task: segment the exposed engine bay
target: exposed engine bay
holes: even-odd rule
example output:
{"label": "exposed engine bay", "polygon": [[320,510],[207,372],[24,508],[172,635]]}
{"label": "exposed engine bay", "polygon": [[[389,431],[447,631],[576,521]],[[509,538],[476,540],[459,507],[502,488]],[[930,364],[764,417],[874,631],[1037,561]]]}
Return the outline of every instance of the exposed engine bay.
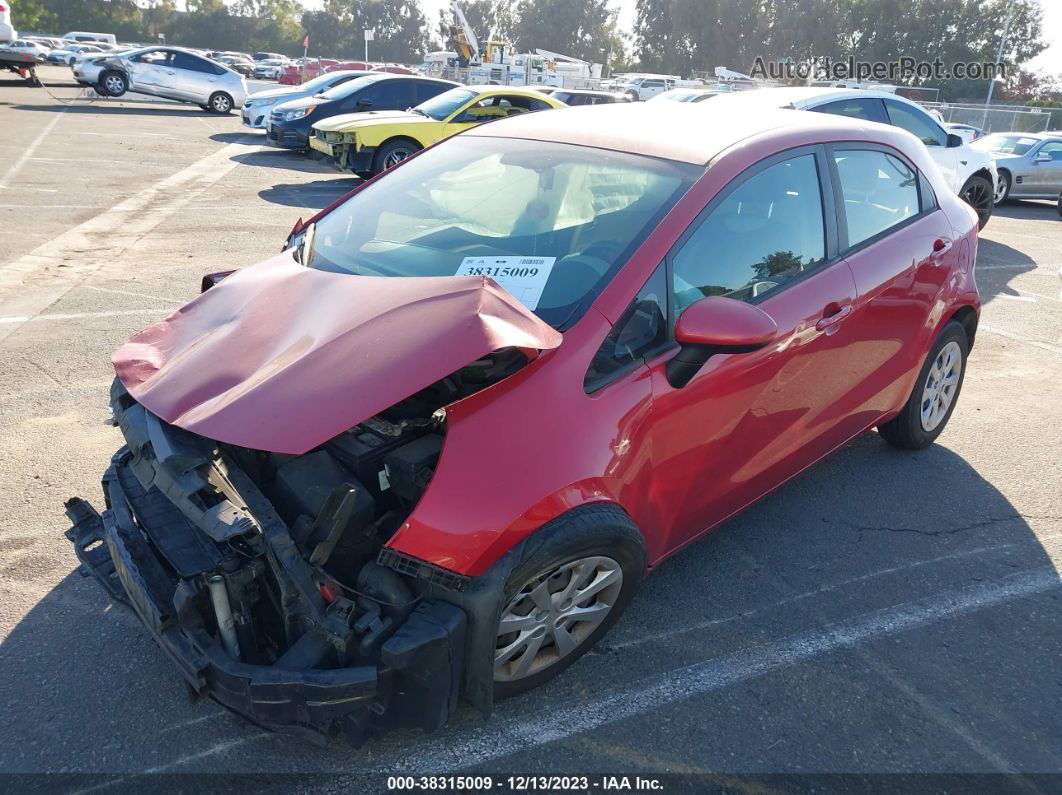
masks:
{"label": "exposed engine bay", "polygon": [[482,358],[299,456],[218,443],[168,424],[135,401],[118,379],[112,388],[111,409],[126,439],[103,479],[106,507],[102,514],[77,497],[66,504],[74,526],[68,532],[87,571],[95,574],[115,599],[129,604],[178,664],[194,693],[211,697],[265,727],[297,730],[319,740],[343,733],[355,745],[394,726],[439,727],[456,707],[465,643],[465,615],[461,608],[439,597],[439,590],[460,592],[467,578],[383,548],[428,487],[444,445],[447,405],[513,374],[529,361],[522,351],[509,347]]}

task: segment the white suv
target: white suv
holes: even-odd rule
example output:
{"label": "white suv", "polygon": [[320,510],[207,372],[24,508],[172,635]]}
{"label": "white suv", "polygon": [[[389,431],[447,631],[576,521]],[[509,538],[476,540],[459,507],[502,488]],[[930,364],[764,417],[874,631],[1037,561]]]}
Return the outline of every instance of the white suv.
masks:
{"label": "white suv", "polygon": [[921,106],[909,100],[886,91],[811,87],[807,88],[770,88],[738,93],[714,99],[712,104],[722,101],[741,106],[745,103],[768,103],[774,106],[837,114],[867,121],[888,124],[907,130],[924,143],[949,186],[977,212],[980,229],[985,226],[992,214],[996,169],[994,161],[989,154],[971,147],[958,135],[950,133]]}
{"label": "white suv", "polygon": [[633,101],[645,101],[675,87],[674,79],[663,77],[640,77],[620,86],[620,90]]}

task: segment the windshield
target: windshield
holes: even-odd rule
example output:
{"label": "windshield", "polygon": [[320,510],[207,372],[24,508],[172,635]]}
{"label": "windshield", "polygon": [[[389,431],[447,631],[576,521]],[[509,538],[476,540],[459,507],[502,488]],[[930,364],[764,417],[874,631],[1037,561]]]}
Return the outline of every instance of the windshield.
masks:
{"label": "windshield", "polygon": [[349,80],[344,78],[342,74],[332,73],[326,73],[307,81],[300,86],[298,90],[314,94],[320,91],[329,89],[327,88],[338,79],[342,81],[340,84],[345,84]]}
{"label": "windshield", "polygon": [[551,142],[474,137],[457,138],[417,156],[389,175],[365,188],[317,222],[307,265],[315,269],[359,275],[417,276],[490,275],[544,321],[563,331],[573,323],[702,170],[695,166],[624,153]]}
{"label": "windshield", "polygon": [[999,154],[1025,155],[1033,146],[1039,143],[1039,139],[1029,136],[994,134],[973,143],[973,147]]}
{"label": "windshield", "polygon": [[350,80],[342,83],[317,95],[328,100],[333,100],[342,99],[347,97],[379,79],[380,78],[367,76]]}
{"label": "windshield", "polygon": [[478,95],[476,92],[463,88],[454,88],[436,96],[416,106],[416,110],[425,114],[434,120],[441,121],[447,118],[460,107]]}

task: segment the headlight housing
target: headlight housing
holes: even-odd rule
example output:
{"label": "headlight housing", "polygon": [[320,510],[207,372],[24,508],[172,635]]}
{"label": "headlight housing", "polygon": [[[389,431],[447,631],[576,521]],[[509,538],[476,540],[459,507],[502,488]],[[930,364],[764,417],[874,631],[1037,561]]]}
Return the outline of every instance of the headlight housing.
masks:
{"label": "headlight housing", "polygon": [[303,118],[311,114],[314,110],[314,106],[308,106],[310,107],[301,108],[285,111],[283,117],[284,121],[291,121]]}

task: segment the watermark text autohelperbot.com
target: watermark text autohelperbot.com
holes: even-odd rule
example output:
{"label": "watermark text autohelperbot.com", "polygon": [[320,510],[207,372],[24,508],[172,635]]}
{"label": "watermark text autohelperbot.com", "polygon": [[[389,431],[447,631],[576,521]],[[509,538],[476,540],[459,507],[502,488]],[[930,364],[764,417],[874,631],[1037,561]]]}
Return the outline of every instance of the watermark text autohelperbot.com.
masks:
{"label": "watermark text autohelperbot.com", "polygon": [[911,57],[902,57],[892,61],[861,61],[852,57],[836,59],[826,56],[800,60],[787,59],[772,61],[757,55],[750,74],[754,78],[787,82],[816,80],[847,80],[897,83],[924,82],[955,79],[988,80],[1006,77],[1006,65],[1002,62],[961,62],[946,63],[939,59],[921,60]]}

